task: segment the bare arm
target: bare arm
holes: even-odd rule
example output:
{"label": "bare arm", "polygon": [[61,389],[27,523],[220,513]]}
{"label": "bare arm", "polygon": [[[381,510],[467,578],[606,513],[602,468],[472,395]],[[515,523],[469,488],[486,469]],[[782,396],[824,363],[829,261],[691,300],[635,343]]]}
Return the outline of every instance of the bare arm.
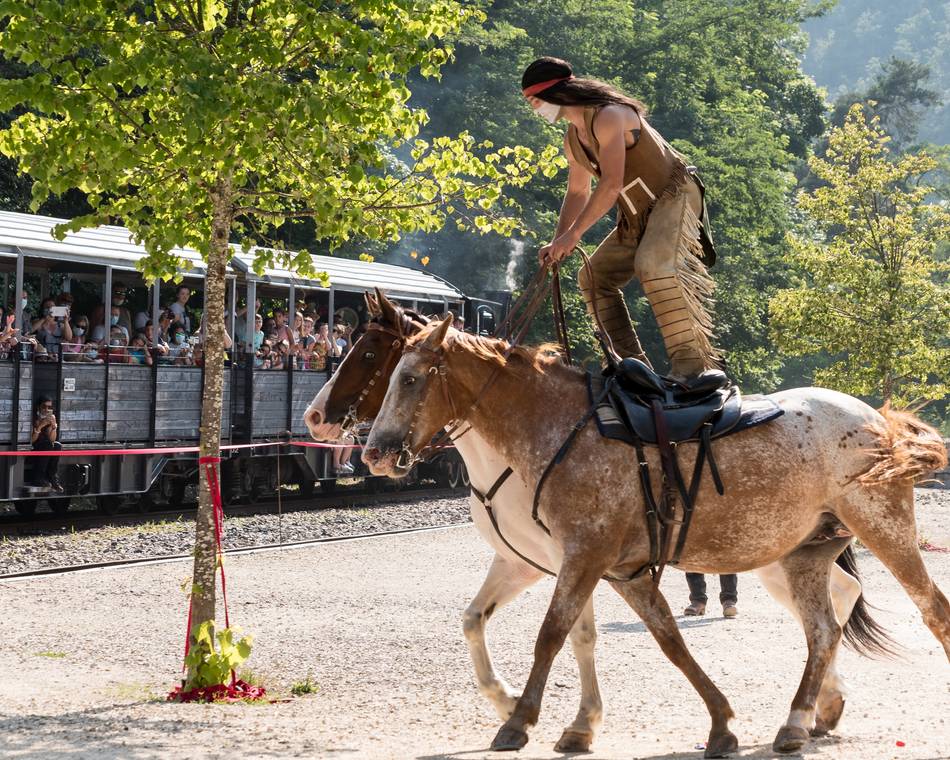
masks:
{"label": "bare arm", "polygon": [[600,146],[600,162],[602,173],[596,187],[587,199],[585,204],[569,227],[560,233],[552,244],[541,250],[550,264],[568,256],[584,234],[615,205],[623,185],[626,146],[624,137],[627,115],[621,108],[607,107],[600,112],[594,126],[594,132]]}
{"label": "bare arm", "polygon": [[591,183],[592,177],[574,157],[567,138],[565,135],[564,145],[565,155],[568,161],[568,175],[567,188],[561,209],[558,224],[554,237],[557,238],[574,224],[578,216],[585,207],[591,195]]}

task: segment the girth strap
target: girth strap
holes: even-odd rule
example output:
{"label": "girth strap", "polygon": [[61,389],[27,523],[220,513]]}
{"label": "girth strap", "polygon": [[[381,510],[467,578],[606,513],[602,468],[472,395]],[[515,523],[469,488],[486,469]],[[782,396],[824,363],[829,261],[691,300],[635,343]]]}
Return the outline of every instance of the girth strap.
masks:
{"label": "girth strap", "polygon": [[472,485],[471,494],[476,497],[484,507],[491,523],[496,533],[505,546],[523,561],[541,572],[555,577],[556,574],[540,565],[517,550],[504,536],[501,531],[491,503],[495,495],[504,483],[513,472],[512,467],[507,467],[486,493],[481,492]]}

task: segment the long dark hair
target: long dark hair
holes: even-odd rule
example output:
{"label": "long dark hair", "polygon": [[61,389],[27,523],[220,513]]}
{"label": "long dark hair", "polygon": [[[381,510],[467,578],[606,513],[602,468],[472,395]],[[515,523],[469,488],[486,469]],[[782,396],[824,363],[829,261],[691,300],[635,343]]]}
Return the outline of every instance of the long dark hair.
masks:
{"label": "long dark hair", "polygon": [[[627,105],[637,111],[640,116],[646,116],[648,108],[639,100],[628,96],[609,84],[598,80],[585,78],[575,78],[559,82],[534,95],[545,101],[564,106],[592,106],[596,107],[613,104]],[[550,57],[542,57],[531,63],[523,74],[521,83],[522,89],[544,82],[564,77],[573,77],[572,65],[561,59]]]}

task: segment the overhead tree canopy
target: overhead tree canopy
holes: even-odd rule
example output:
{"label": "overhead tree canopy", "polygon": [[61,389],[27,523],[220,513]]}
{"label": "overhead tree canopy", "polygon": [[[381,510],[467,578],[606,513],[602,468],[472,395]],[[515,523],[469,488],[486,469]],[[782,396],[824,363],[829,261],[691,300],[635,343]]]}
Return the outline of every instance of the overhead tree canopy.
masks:
{"label": "overhead tree canopy", "polygon": [[[354,0],[345,4],[302,0],[147,0],[6,0],[0,3],[0,49],[10,62],[23,67],[23,77],[0,81],[0,109],[16,118],[0,133],[0,149],[32,177],[33,206],[76,187],[85,193],[92,211],[69,221],[58,233],[120,219],[147,248],[143,271],[147,278],[175,278],[179,263],[170,252],[178,245],[196,249],[207,259],[205,380],[200,444],[201,456],[214,461],[219,452],[224,353],[224,278],[232,239],[250,244],[266,242],[277,230],[307,219],[318,241],[333,248],[352,238],[396,240],[408,231],[435,231],[453,214],[464,229],[510,234],[518,225],[504,188],[524,184],[539,170],[557,172],[553,149],[539,155],[523,147],[493,147],[466,134],[416,139],[428,114],[409,106],[408,75],[435,76],[452,55],[447,39],[480,13],[453,0]],[[211,498],[206,478],[201,483],[192,602],[193,633],[214,615],[214,547]],[[315,274],[309,252],[289,253],[258,248],[255,263],[259,269],[275,257],[304,274]]]}

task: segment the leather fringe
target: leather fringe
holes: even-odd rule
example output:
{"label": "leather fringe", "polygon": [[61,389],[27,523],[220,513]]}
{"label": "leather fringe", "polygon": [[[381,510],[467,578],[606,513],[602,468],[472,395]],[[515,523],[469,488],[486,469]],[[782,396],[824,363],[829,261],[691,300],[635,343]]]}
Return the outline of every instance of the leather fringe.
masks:
{"label": "leather fringe", "polygon": [[684,215],[680,228],[680,237],[677,243],[675,258],[675,276],[681,287],[683,297],[692,322],[695,339],[693,345],[699,352],[705,368],[721,368],[722,355],[712,344],[714,333],[710,310],[715,301],[712,297],[715,285],[702,259],[703,252],[700,237],[700,220],[688,205],[684,203]]}

